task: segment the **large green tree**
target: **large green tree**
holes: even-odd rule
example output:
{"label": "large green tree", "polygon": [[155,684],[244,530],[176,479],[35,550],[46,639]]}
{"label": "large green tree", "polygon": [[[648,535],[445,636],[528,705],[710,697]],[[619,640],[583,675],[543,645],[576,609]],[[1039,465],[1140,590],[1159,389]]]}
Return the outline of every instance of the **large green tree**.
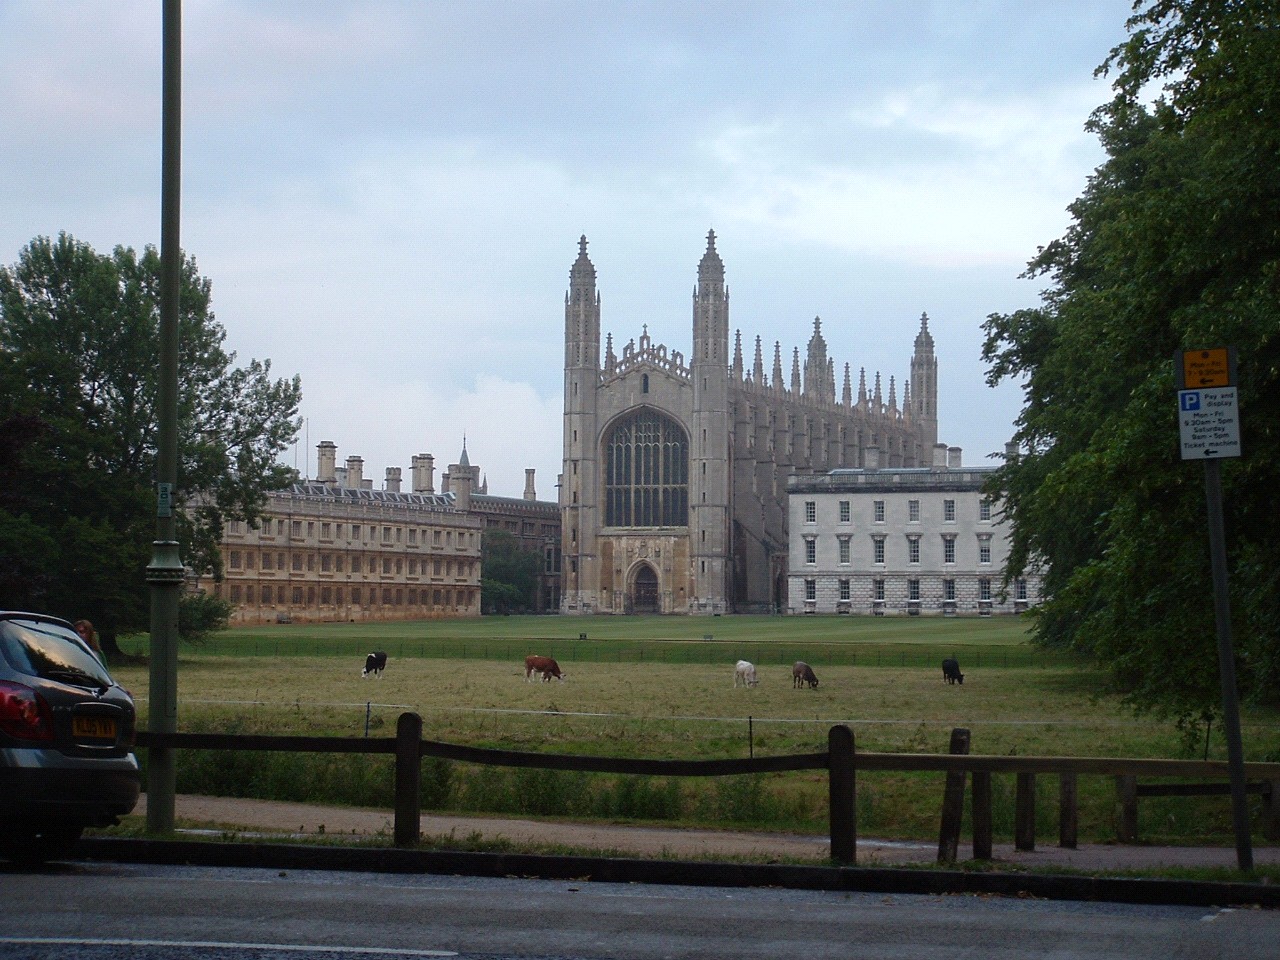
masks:
{"label": "large green tree", "polygon": [[[155,536],[160,258],[151,246],[140,255],[122,246],[105,256],[64,233],[55,240],[40,237],[27,244],[14,265],[0,269],[0,458],[0,555],[16,560],[0,575],[0,606],[35,609],[94,620],[109,649],[117,632],[145,627],[150,612],[144,575]],[[221,574],[217,544],[226,519],[256,519],[267,491],[286,485],[293,473],[275,460],[298,434],[299,379],[272,379],[268,361],[235,366],[235,355],[224,350],[225,332],[210,309],[211,283],[199,275],[194,258],[183,258],[180,301],[179,477],[175,500],[180,505],[179,532],[183,561],[198,572]]]}
{"label": "large green tree", "polygon": [[507,614],[536,611],[537,583],[543,559],[540,553],[523,549],[517,538],[509,532],[497,529],[484,530],[481,553],[482,557],[481,604],[483,613]]}
{"label": "large green tree", "polygon": [[1135,707],[1169,714],[1188,726],[1209,718],[1220,701],[1202,467],[1180,460],[1173,357],[1176,350],[1233,345],[1239,350],[1239,399],[1244,457],[1222,462],[1238,680],[1245,695],[1275,700],[1280,693],[1280,238],[1280,7],[1275,0],[1160,0],[1136,3],[1126,39],[1099,70],[1114,77],[1113,96],[1089,121],[1108,154],[1070,210],[1073,220],[1065,236],[1040,249],[1026,275],[1049,279],[1039,307],[988,318],[984,352],[992,384],[1007,379],[1024,384],[1025,404],[1017,424],[1020,452],[1002,467],[993,484],[1014,527],[1011,576],[1043,563],[1047,597],[1034,625],[1039,642],[1072,648],[1097,660]]}

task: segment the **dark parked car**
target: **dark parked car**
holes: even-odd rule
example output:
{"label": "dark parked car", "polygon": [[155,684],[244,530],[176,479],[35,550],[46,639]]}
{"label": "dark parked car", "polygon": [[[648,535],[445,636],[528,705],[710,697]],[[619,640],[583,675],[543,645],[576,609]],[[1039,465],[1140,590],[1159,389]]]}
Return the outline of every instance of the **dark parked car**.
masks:
{"label": "dark parked car", "polygon": [[65,855],[87,827],[112,825],[135,807],[140,789],[139,767],[130,749],[135,741],[136,714],[131,695],[114,681],[105,666],[65,620],[32,613],[0,612],[0,856],[36,862]]}

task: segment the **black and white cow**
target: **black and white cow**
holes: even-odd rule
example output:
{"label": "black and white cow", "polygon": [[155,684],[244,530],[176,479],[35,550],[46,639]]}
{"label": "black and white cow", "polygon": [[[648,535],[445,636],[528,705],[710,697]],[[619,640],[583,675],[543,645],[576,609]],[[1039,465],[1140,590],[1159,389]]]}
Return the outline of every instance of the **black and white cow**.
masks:
{"label": "black and white cow", "polygon": [[963,684],[964,676],[961,672],[958,662],[955,658],[950,657],[942,660],[942,666],[944,681],[949,684]]}
{"label": "black and white cow", "polygon": [[387,653],[378,651],[367,654],[364,668],[361,675],[363,679],[371,674],[380,679],[387,662]]}

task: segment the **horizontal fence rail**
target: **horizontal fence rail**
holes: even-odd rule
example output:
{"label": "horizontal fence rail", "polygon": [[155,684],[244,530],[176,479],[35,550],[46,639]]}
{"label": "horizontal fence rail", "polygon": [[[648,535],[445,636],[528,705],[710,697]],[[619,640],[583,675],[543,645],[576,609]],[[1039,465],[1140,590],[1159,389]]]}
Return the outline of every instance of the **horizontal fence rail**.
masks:
{"label": "horizontal fence rail", "polygon": [[[1120,842],[1136,842],[1138,796],[1212,795],[1226,792],[1227,762],[1159,759],[1008,756],[968,754],[969,731],[954,730],[951,754],[879,753],[854,751],[852,731],[845,725],[832,726],[826,752],[737,759],[693,760],[643,759],[543,753],[474,747],[422,739],[422,718],[407,712],[399,717],[396,737],[333,737],[137,732],[139,748],[276,752],[390,754],[396,758],[395,845],[414,846],[419,837],[421,757],[490,766],[662,777],[714,777],[825,769],[829,775],[831,859],[852,863],[856,860],[855,777],[859,771],[941,773],[948,775],[943,807],[939,860],[955,859],[965,778],[972,777],[974,859],[990,859],[991,779],[993,774],[1014,775],[1017,783],[1015,845],[1022,850],[1035,849],[1035,776],[1056,774],[1060,779],[1060,846],[1076,846],[1076,778],[1080,775],[1115,777],[1120,814],[1117,831]],[[1250,792],[1263,794],[1263,830],[1270,841],[1280,839],[1280,763],[1245,763],[1245,776],[1251,781]],[[1209,784],[1137,784],[1138,779],[1209,779]]]}

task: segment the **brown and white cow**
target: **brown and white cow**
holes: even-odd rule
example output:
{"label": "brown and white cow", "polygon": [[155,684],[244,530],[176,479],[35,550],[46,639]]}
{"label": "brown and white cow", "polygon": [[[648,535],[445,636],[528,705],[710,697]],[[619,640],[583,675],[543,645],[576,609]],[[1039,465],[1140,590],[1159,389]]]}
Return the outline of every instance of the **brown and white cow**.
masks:
{"label": "brown and white cow", "polygon": [[554,658],[535,655],[525,657],[526,682],[534,682],[535,676],[545,682],[549,682],[553,677],[563,682],[566,676],[561,670]]}

